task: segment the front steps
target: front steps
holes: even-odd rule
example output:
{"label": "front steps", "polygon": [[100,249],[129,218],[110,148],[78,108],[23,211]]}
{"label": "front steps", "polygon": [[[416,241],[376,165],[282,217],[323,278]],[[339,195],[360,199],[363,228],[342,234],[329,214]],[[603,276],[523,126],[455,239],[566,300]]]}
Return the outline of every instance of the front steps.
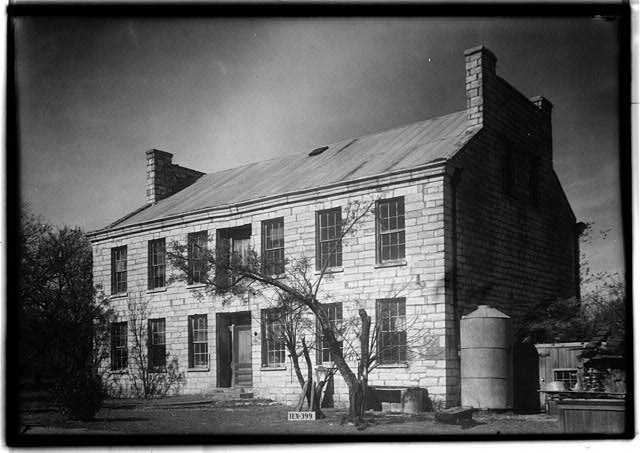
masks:
{"label": "front steps", "polygon": [[168,408],[175,408],[179,407],[184,408],[232,407],[266,406],[279,404],[269,399],[259,398],[254,398],[251,389],[237,388],[213,388],[206,392],[198,394],[171,396],[143,401],[140,402],[144,407],[153,408],[165,407]]}

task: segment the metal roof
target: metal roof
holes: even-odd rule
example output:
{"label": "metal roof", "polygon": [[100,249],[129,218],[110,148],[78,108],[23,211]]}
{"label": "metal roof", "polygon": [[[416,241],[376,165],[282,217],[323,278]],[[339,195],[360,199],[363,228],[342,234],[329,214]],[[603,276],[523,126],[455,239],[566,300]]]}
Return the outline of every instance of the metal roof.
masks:
{"label": "metal roof", "polygon": [[103,231],[161,219],[191,212],[265,198],[350,181],[369,176],[382,175],[396,171],[414,168],[439,159],[450,159],[474,134],[466,134],[467,129],[466,110],[408,125],[383,132],[338,142],[327,146],[327,149],[313,156],[309,156],[309,151],[295,155],[273,159],[204,175],[190,186],[152,205],[139,209],[108,226]]}

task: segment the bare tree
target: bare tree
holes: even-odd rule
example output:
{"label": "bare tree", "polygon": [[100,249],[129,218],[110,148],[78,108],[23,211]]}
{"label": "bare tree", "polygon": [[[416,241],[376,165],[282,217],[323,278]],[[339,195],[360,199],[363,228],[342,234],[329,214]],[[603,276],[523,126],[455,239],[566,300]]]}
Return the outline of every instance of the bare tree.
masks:
{"label": "bare tree", "polygon": [[[306,328],[306,332],[313,331],[321,337],[329,352],[333,366],[332,372],[339,372],[348,387],[349,395],[349,419],[361,419],[365,409],[369,373],[377,364],[377,352],[381,350],[376,344],[379,328],[379,322],[371,330],[371,319],[364,308],[359,309],[359,352],[353,347],[343,348],[343,327],[339,328],[329,318],[325,309],[328,296],[321,296],[321,289],[324,282],[332,278],[329,265],[331,258],[337,253],[343,242],[356,233],[359,222],[373,213],[376,199],[365,202],[353,201],[346,206],[346,215],[341,224],[330,251],[317,272],[312,260],[304,256],[287,258],[283,275],[273,276],[265,260],[252,249],[241,256],[228,253],[219,247],[215,251],[201,247],[197,258],[206,264],[205,292],[223,297],[252,295],[276,302],[276,306],[282,309],[284,324],[287,328],[287,347],[294,363],[298,380],[304,390],[304,385],[311,386],[311,362],[307,351],[312,348],[301,335],[301,321],[305,312],[311,316],[313,329]],[[194,264],[190,258],[188,244],[173,242],[167,257],[177,272],[169,281],[187,281]],[[298,360],[300,348],[307,364],[308,376],[306,382],[301,372]],[[355,372],[348,362],[355,358],[358,364]],[[354,321],[348,324],[350,328],[356,325]]]}
{"label": "bare tree", "polygon": [[[317,330],[313,318],[305,306],[298,303],[287,294],[279,293],[274,304],[274,315],[271,321],[277,324],[289,356],[299,384],[301,389],[301,395],[298,407],[301,408],[306,397],[309,409],[315,411],[318,418],[325,418],[320,409],[322,389],[335,372],[335,368],[330,368],[323,379],[318,382],[314,382],[310,353],[315,349],[318,342]],[[306,364],[307,376],[303,375],[300,364],[301,357]],[[277,341],[277,339],[267,338],[267,340]],[[267,335],[273,335],[273,332],[266,332]],[[308,338],[312,341],[307,343]]]}
{"label": "bare tree", "polygon": [[170,355],[163,346],[159,351],[152,340],[154,336],[161,338],[161,346],[165,344],[165,332],[157,330],[150,319],[150,312],[147,299],[142,295],[128,297],[126,314],[129,337],[133,343],[128,355],[132,362],[127,371],[130,378],[131,386],[137,397],[147,398],[162,396],[178,388],[185,383],[184,372],[179,371],[178,358],[174,357],[169,361]]}

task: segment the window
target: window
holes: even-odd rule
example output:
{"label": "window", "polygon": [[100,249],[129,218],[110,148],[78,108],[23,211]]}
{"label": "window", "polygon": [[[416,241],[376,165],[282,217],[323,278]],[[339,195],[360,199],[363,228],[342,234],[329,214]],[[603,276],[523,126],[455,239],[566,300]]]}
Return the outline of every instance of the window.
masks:
{"label": "window", "polygon": [[112,272],[111,279],[111,294],[122,294],[127,292],[127,246],[116,247],[111,249],[111,268]]}
{"label": "window", "polygon": [[165,240],[163,237],[162,239],[152,240],[148,242],[148,289],[161,288],[165,286],[165,274],[166,270],[165,259]]}
{"label": "window", "polygon": [[554,381],[558,381],[566,383],[567,388],[570,389],[574,387],[578,383],[577,376],[577,369],[554,369],[553,372],[554,377]]}
{"label": "window", "polygon": [[507,145],[503,152],[502,159],[502,184],[503,192],[508,195],[513,195],[514,191],[515,169],[512,149]]}
{"label": "window", "polygon": [[248,263],[251,249],[250,245],[251,237],[251,224],[238,227],[217,230],[217,254],[216,281],[218,285],[223,287],[231,285],[231,275],[229,270],[229,266],[235,266]]}
{"label": "window", "polygon": [[282,323],[281,312],[275,309],[267,309],[262,311],[262,367],[276,367],[285,365],[286,349],[284,328]]}
{"label": "window", "polygon": [[325,266],[329,268],[342,266],[342,252],[341,229],[341,208],[331,209],[317,212],[316,217],[316,266],[317,270],[322,270]]}
{"label": "window", "polygon": [[378,248],[377,253],[379,263],[391,261],[401,260],[405,258],[405,238],[404,197],[387,200],[382,200],[377,202],[377,244]]}
{"label": "window", "polygon": [[280,275],[284,273],[284,221],[282,217],[274,220],[262,221],[262,256],[264,261],[265,271],[266,275]]}
{"label": "window", "polygon": [[[342,326],[342,321],[343,317],[342,312],[342,303],[334,303],[332,304],[323,304],[322,307],[325,311],[330,322],[334,328],[335,335],[340,345],[339,347],[341,351],[343,346],[341,338]],[[319,333],[318,336],[319,340],[318,355],[318,363],[329,362],[333,362],[330,352],[328,343],[325,342],[320,326],[318,326]]]}
{"label": "window", "polygon": [[148,350],[149,370],[164,370],[166,366],[166,329],[165,318],[158,319],[150,319],[148,322]]}
{"label": "window", "polygon": [[122,370],[127,368],[128,364],[127,335],[127,322],[121,322],[117,323],[113,323],[111,327],[111,370]]}
{"label": "window", "polygon": [[189,268],[188,277],[188,284],[206,283],[207,260],[205,252],[207,248],[208,236],[207,230],[195,233],[189,233],[187,237],[188,251],[188,264]]}
{"label": "window", "polygon": [[379,325],[378,343],[377,347],[378,359],[379,363],[400,363],[406,361],[406,342],[405,319],[405,298],[397,298],[395,299],[382,299],[377,301],[377,321]]}
{"label": "window", "polygon": [[193,315],[188,317],[188,323],[189,359],[188,364],[189,368],[208,368],[209,364],[208,344],[207,321],[207,315]]}

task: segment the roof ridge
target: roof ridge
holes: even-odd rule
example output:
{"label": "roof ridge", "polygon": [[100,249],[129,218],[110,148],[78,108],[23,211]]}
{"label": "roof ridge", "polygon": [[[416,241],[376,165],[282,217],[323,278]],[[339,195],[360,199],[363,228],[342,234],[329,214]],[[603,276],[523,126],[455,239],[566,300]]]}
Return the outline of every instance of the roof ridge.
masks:
{"label": "roof ridge", "polygon": [[405,123],[401,125],[396,126],[392,128],[370,134],[366,134],[356,138],[358,140],[367,137],[372,137],[383,134],[388,133],[409,127],[415,125],[429,122],[448,117],[459,115],[463,113],[466,113],[466,109],[447,114],[429,118],[422,120],[409,123]]}
{"label": "roof ridge", "polygon": [[[330,150],[337,145],[351,141],[351,142],[360,141],[365,138],[369,137],[373,137],[407,128],[414,125],[425,123],[448,117],[459,115],[466,112],[466,110],[461,110],[455,112],[426,119],[403,124],[395,127],[378,132],[353,137],[353,136],[320,146],[327,146]],[[308,157],[308,151],[300,152],[298,152],[289,154],[252,162],[245,164],[211,172],[205,173],[205,177],[250,167],[251,166],[279,160],[289,159],[293,157]],[[446,139],[446,137],[438,137],[430,142],[436,142]],[[199,178],[199,180],[203,180],[205,178]],[[319,148],[317,146],[311,149]]]}

